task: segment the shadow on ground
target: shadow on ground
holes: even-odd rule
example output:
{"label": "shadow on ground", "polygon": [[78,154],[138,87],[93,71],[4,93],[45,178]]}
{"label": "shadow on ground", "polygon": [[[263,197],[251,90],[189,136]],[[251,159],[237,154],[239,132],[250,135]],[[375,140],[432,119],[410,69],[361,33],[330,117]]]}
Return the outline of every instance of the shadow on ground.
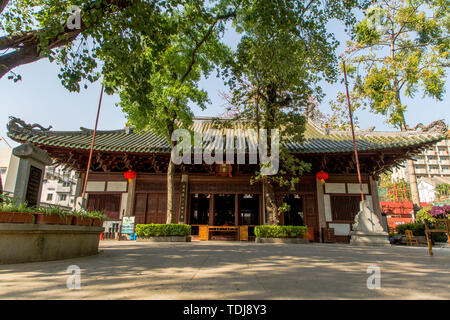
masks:
{"label": "shadow on ground", "polygon": [[[328,244],[291,245],[287,244],[262,244],[231,242],[152,243],[104,241],[101,245],[99,254],[94,256],[56,261],[9,265],[0,265],[0,299],[450,299],[450,249],[437,249],[434,256],[429,256],[425,248],[389,247],[353,247],[348,245]],[[66,270],[71,264],[81,267],[81,288],[77,290],[67,290],[66,282],[70,275]],[[367,268],[374,265],[381,269],[381,289],[368,290],[366,283],[369,275]]]}

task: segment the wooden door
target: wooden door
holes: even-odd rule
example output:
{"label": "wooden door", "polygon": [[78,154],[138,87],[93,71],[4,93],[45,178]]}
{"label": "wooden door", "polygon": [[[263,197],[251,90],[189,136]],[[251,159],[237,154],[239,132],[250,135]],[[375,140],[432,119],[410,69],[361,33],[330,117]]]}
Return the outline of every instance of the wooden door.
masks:
{"label": "wooden door", "polygon": [[135,224],[145,224],[146,209],[147,201],[147,194],[136,194],[135,207],[134,205]]}
{"label": "wooden door", "polygon": [[101,211],[111,220],[119,220],[120,215],[120,211],[121,195],[119,194],[89,194],[87,204],[87,209],[90,211],[96,210]]}
{"label": "wooden door", "polygon": [[155,223],[161,223],[157,220],[158,208],[158,196],[155,194],[148,194],[147,204],[147,208],[145,222],[146,224]]}
{"label": "wooden door", "polygon": [[315,242],[319,242],[319,228],[318,213],[316,207],[316,199],[315,195],[304,195],[304,207],[305,225],[309,227],[310,228],[314,228],[314,240]]}

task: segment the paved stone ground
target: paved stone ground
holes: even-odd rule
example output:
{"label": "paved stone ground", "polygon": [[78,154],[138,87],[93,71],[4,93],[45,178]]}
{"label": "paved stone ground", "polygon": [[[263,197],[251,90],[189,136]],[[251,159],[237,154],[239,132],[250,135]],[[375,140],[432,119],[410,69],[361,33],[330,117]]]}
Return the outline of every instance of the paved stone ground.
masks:
{"label": "paved stone ground", "polygon": [[[0,299],[450,299],[450,248],[436,248],[432,257],[428,256],[426,248],[398,247],[368,248],[337,244],[264,244],[227,242],[155,243],[102,241],[99,255],[68,260],[8,265],[0,265]],[[66,271],[69,265],[78,265],[81,269],[81,290],[67,290],[66,282],[69,275]],[[367,277],[367,266],[375,265],[381,267],[381,289],[369,290],[366,285]]]}

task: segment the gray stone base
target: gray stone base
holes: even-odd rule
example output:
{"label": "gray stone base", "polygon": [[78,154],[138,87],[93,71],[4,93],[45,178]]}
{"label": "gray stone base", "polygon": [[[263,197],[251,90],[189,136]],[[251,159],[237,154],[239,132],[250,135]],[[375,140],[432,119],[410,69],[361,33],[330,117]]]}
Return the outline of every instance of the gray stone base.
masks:
{"label": "gray stone base", "polygon": [[388,233],[384,232],[376,233],[368,233],[351,231],[350,234],[350,244],[352,245],[367,246],[390,246],[389,236]]}
{"label": "gray stone base", "polygon": [[292,244],[307,244],[309,243],[309,239],[299,238],[256,238],[255,241],[255,243],[273,243]]}
{"label": "gray stone base", "polygon": [[27,262],[47,261],[72,258],[93,255],[98,254],[99,236],[105,229],[101,227],[61,225],[31,224],[0,223],[0,264],[7,264]]}
{"label": "gray stone base", "polygon": [[159,237],[152,237],[142,238],[138,237],[136,241],[139,242],[189,242],[190,238],[189,237],[189,240],[187,236],[161,236]]}

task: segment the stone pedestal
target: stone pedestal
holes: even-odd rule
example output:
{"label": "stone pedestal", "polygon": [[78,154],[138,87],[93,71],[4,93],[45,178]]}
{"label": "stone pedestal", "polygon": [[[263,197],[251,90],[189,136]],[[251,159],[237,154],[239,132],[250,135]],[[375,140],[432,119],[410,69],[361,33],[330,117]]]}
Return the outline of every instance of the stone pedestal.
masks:
{"label": "stone pedestal", "polygon": [[350,233],[350,244],[354,245],[373,246],[390,246],[389,237],[388,233],[384,231],[383,227],[382,227],[377,215],[369,209],[369,205],[368,201],[360,201],[360,210],[356,216],[355,221],[352,227],[353,230]]}
{"label": "stone pedestal", "polygon": [[47,152],[29,143],[27,143],[13,149],[13,157],[10,163],[10,172],[8,172],[7,182],[14,196],[18,203],[27,202],[29,206],[38,206],[40,202],[42,183],[45,173],[45,166],[50,165],[52,161]]}

